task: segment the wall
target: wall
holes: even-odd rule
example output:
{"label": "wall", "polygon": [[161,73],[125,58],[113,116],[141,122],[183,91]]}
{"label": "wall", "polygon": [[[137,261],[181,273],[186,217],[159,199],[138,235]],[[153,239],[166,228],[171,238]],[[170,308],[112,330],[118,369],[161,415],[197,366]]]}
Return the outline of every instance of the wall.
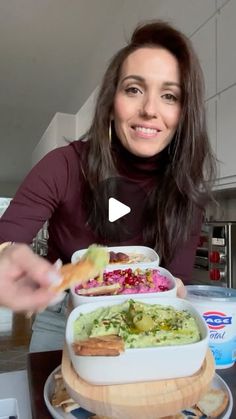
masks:
{"label": "wall", "polygon": [[235,49],[236,27],[235,23],[236,9],[236,0],[218,0],[214,3],[216,8],[214,14],[192,34],[191,39],[199,56],[204,73],[206,84],[206,99],[208,122],[208,129],[210,141],[219,161],[218,164],[218,176],[220,179],[216,188],[215,196],[218,203],[217,207],[212,205],[207,210],[207,217],[211,219],[221,220],[236,221],[236,196],[235,181],[234,177],[236,173],[235,156],[234,150],[236,126],[235,120],[236,114],[236,60]]}
{"label": "wall", "polygon": [[79,111],[76,116],[76,138],[79,138],[86,133],[86,132],[90,126],[94,111],[95,104],[98,91],[99,87],[97,87],[92,93]]}
{"label": "wall", "polygon": [[37,145],[34,150],[32,156],[32,165],[34,165],[45,155],[50,151],[55,148],[59,147],[66,144],[65,139],[71,140],[75,138],[75,115],[68,114],[62,113],[56,113],[50,124]]}
{"label": "wall", "polygon": [[224,189],[236,187],[236,171],[234,153],[235,136],[236,126],[235,120],[236,110],[236,57],[234,53],[235,47],[236,28],[235,24],[236,8],[236,4],[235,0],[218,0],[216,3],[216,10],[213,16],[206,22],[193,34],[192,39],[201,61],[203,68],[206,81],[207,95],[208,124],[210,139],[218,159],[218,180],[214,189]]}
{"label": "wall", "polygon": [[208,206],[206,213],[206,218],[210,220],[217,220],[222,221],[220,220],[231,221],[236,221],[236,189],[231,189],[233,190],[228,190],[217,192],[215,194],[216,204],[212,204]]}
{"label": "wall", "polygon": [[10,198],[14,196],[19,186],[19,183],[17,182],[6,182],[0,181],[0,197],[10,197]]}
{"label": "wall", "polygon": [[41,139],[35,148],[32,155],[32,166],[36,164],[43,156],[53,149],[68,144],[68,142],[75,140],[81,137],[88,129],[90,125],[93,114],[96,97],[98,89],[97,87],[92,93],[76,115],[61,113],[57,113],[52,120],[49,126],[43,135]]}

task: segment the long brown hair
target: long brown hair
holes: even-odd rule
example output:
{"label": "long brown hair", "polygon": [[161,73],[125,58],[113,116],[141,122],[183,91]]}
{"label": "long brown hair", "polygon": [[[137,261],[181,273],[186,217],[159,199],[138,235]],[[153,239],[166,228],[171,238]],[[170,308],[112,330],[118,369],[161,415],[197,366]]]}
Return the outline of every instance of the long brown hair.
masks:
{"label": "long brown hair", "polygon": [[98,96],[94,117],[90,129],[86,135],[90,142],[88,157],[86,163],[86,175],[90,193],[87,209],[99,236],[104,237],[104,213],[98,202],[96,191],[98,183],[116,174],[116,169],[111,150],[108,136],[110,117],[113,106],[113,102],[117,87],[123,62],[134,51],[143,47],[162,47],[171,52],[176,58],[179,65],[181,77],[181,115],[179,125],[169,147],[169,161],[158,188],[154,189],[150,198],[149,214],[143,230],[144,242],[155,247],[165,263],[170,261],[177,246],[187,239],[193,228],[193,219],[198,208],[203,209],[207,198],[211,197],[211,181],[215,174],[215,162],[207,136],[204,100],[204,84],[202,72],[198,59],[188,38],[179,31],[163,21],[152,21],[140,25],[135,29],[128,45],[118,51],[112,59],[103,78]]}

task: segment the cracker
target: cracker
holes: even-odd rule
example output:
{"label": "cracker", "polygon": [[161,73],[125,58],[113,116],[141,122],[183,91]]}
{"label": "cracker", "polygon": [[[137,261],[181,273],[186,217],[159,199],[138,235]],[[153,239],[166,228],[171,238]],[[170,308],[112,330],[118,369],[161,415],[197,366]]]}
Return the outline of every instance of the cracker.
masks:
{"label": "cracker", "polygon": [[70,412],[75,409],[80,407],[80,405],[71,398],[66,389],[65,386],[64,382],[63,377],[60,370],[54,374],[54,379],[55,383],[54,387],[54,391],[52,395],[51,402],[52,406],[56,407],[60,407],[66,412]]}
{"label": "cracker", "polygon": [[53,284],[51,288],[54,291],[60,293],[76,284],[80,284],[88,282],[92,278],[99,276],[101,276],[105,267],[109,262],[109,255],[107,250],[104,246],[94,245],[89,246],[87,250],[83,256],[78,262],[74,264],[70,263],[64,265],[60,268],[59,272],[63,280],[58,284]]}
{"label": "cracker", "polygon": [[115,284],[93,287],[85,289],[85,288],[80,289],[77,291],[78,295],[87,296],[107,295],[114,295],[118,293],[122,288],[122,287],[119,283],[115,283]]}
{"label": "cracker", "polygon": [[220,389],[211,389],[207,391],[207,392],[199,401],[196,405],[200,410],[203,413],[208,416],[212,418],[216,418],[223,413],[227,406],[229,401],[228,394],[224,391]]}
{"label": "cracker", "polygon": [[107,336],[92,337],[85,340],[80,341],[76,341],[72,344],[75,355],[86,356],[116,356],[120,355],[120,353],[124,351],[124,343],[123,339],[119,336],[115,335],[105,335]]}

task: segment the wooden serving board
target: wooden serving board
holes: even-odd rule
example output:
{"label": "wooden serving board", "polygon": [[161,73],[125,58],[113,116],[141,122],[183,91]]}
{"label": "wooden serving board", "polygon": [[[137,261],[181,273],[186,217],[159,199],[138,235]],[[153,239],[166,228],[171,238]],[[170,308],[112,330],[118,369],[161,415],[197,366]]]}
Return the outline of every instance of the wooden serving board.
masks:
{"label": "wooden serving board", "polygon": [[79,377],[73,368],[69,358],[66,347],[63,352],[62,361],[62,374],[68,391],[72,398],[78,402],[82,407],[94,413],[116,419],[155,419],[176,414],[183,409],[191,406],[197,402],[206,391],[213,378],[215,370],[214,361],[211,351],[208,350],[205,360],[200,370],[192,376],[182,378],[138,383],[118,385],[99,386],[90,384]]}

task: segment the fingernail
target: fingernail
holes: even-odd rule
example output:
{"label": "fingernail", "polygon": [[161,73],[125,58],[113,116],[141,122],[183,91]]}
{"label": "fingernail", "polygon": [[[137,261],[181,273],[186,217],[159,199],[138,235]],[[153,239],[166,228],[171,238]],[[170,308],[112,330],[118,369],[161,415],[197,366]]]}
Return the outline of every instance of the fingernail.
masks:
{"label": "fingernail", "polygon": [[59,285],[62,281],[62,278],[59,276],[60,275],[54,272],[49,272],[48,271],[47,276],[51,284]]}
{"label": "fingernail", "polygon": [[61,259],[57,259],[54,264],[55,268],[58,270],[62,267],[62,263]]}

